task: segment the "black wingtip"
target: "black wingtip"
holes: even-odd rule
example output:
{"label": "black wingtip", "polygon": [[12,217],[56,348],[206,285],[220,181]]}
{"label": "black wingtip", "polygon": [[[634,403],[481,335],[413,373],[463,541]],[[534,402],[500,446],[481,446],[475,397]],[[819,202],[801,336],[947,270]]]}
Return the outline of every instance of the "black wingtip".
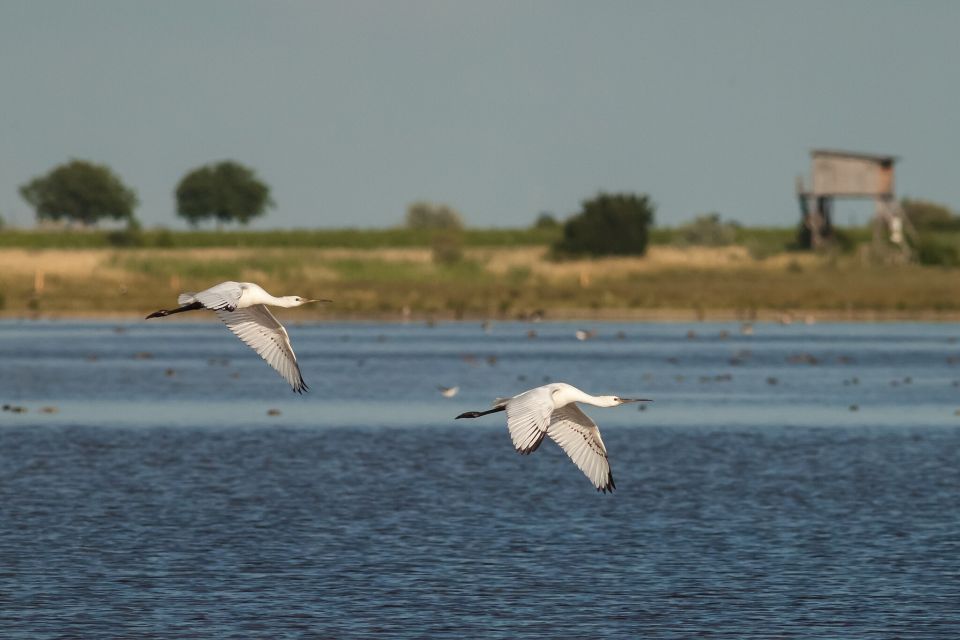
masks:
{"label": "black wingtip", "polygon": [[302,394],[309,390],[309,386],[305,382],[301,376],[298,381],[295,385],[292,385],[292,389],[294,393]]}
{"label": "black wingtip", "polygon": [[603,486],[597,487],[597,491],[605,494],[608,492],[612,494],[616,488],[616,487],[611,471],[608,475],[607,483]]}
{"label": "black wingtip", "polygon": [[516,448],[517,452],[522,455],[529,455],[536,451],[540,446],[545,436],[546,432],[540,432],[540,433],[536,440],[527,447],[525,448]]}

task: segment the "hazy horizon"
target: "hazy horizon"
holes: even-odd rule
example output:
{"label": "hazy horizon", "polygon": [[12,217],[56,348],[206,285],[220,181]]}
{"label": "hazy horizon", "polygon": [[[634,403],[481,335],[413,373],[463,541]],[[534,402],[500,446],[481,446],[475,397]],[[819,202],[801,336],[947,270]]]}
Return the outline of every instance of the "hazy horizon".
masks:
{"label": "hazy horizon", "polygon": [[[34,212],[19,196],[17,186],[74,157],[107,164],[140,196],[136,216],[147,226],[186,227],[174,214],[173,187],[188,170],[220,159],[234,159],[253,168],[270,187],[277,206],[252,228],[379,227],[399,224],[408,203],[420,199],[448,203],[476,227],[528,225],[544,210],[563,218],[599,190],[648,193],[657,205],[657,224],[672,226],[712,211],[747,225],[787,226],[799,219],[792,181],[809,170],[809,149],[823,147],[898,155],[897,195],[925,198],[960,209],[955,136],[949,133],[960,108],[960,88],[947,71],[960,57],[960,4],[949,2],[607,2],[446,3],[437,1],[332,3],[192,2],[139,3],[105,0],[93,3],[7,1],[0,6],[0,82],[5,96],[0,128],[0,215],[13,225],[31,226]],[[871,205],[840,202],[835,213],[838,224],[865,221]]]}

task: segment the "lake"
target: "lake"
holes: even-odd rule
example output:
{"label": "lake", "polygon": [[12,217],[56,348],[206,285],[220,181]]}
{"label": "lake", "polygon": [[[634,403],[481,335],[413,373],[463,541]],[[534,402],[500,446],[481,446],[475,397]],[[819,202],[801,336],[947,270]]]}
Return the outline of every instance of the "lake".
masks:
{"label": "lake", "polygon": [[[478,323],[424,324],[327,323],[297,325],[284,315],[310,392],[301,396],[217,322],[0,322],[0,447],[0,625],[4,637],[657,638],[958,638],[960,628],[960,327],[950,324],[755,324],[747,335],[737,323],[494,323],[486,332]],[[601,426],[618,488],[612,495],[600,495],[551,441],[529,457],[513,452],[502,413],[464,422],[452,417],[548,381],[566,381],[592,393],[653,398],[649,407],[584,408]],[[455,398],[441,397],[439,385],[461,387]],[[596,338],[579,341],[577,329],[596,330]]]}

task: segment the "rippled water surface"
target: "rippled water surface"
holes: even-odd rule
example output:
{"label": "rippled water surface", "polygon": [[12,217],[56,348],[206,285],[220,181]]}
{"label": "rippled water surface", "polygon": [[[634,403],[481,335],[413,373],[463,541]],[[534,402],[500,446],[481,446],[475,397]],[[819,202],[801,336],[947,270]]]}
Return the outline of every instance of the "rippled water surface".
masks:
{"label": "rippled water surface", "polygon": [[[960,328],[950,324],[757,326],[746,336],[733,324],[600,324],[593,340],[577,341],[572,324],[495,324],[487,334],[475,323],[441,325],[319,324],[288,327],[311,391],[301,397],[217,323],[0,323],[0,402],[26,411],[0,411],[0,627],[3,637],[470,637],[960,638]],[[618,489],[602,496],[551,442],[529,457],[514,454],[501,413],[473,421],[452,421],[453,416],[549,380],[565,380],[591,392],[654,398],[650,408],[585,409],[602,427]],[[460,385],[456,398],[442,398],[436,386]]]}

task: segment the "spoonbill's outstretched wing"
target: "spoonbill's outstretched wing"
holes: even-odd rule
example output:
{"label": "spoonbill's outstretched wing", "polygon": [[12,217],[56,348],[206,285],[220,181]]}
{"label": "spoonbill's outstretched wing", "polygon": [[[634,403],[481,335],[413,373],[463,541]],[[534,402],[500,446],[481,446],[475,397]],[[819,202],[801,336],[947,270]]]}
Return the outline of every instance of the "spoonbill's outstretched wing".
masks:
{"label": "spoonbill's outstretched wing", "polygon": [[237,308],[243,289],[239,283],[227,281],[197,293],[181,294],[178,298],[178,304],[182,305],[194,302],[199,302],[207,309],[216,311],[223,309],[231,311]]}
{"label": "spoonbill's outstretched wing", "polygon": [[254,305],[249,307],[229,311],[225,308],[215,310],[217,315],[235,335],[254,350],[290,384],[295,392],[301,393],[308,388],[303,379],[286,330],[264,305]]}
{"label": "spoonbill's outstretched wing", "polygon": [[539,387],[513,397],[506,402],[506,410],[508,427],[512,441],[517,451],[522,454],[530,454],[538,448],[550,424],[550,417],[553,412],[555,404],[550,389],[546,387]]}
{"label": "spoonbill's outstretched wing", "polygon": [[583,472],[600,492],[614,491],[615,486],[607,455],[607,451],[601,438],[598,426],[573,402],[556,410],[552,414],[547,434],[563,449],[578,468]]}

